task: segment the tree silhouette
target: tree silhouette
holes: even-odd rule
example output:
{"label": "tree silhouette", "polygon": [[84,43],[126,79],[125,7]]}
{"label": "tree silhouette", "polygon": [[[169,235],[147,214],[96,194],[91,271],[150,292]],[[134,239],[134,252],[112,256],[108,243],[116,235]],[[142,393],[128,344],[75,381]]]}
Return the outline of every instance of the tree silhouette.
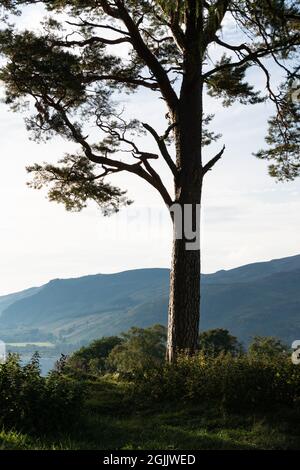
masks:
{"label": "tree silhouette", "polygon": [[[206,94],[228,106],[237,101],[243,104],[256,104],[270,98],[279,107],[277,94],[272,88],[271,71],[278,66],[288,79],[292,73],[293,61],[299,49],[299,1],[277,0],[84,0],[46,0],[39,2],[49,10],[51,16],[39,27],[43,32],[20,31],[9,25],[0,34],[1,51],[5,58],[0,77],[6,87],[6,102],[19,112],[27,104],[34,112],[27,119],[27,126],[37,140],[59,135],[80,145],[78,153],[64,156],[58,164],[33,165],[27,170],[34,175],[31,185],[37,189],[48,184],[50,199],[64,204],[68,210],[81,210],[90,198],[95,201],[108,213],[129,202],[124,191],[105,181],[105,177],[121,172],[128,172],[141,178],[158,192],[170,212],[174,227],[174,235],[170,290],[167,358],[172,362],[178,350],[184,350],[192,354],[198,347],[200,280],[199,209],[204,178],[223,155],[225,147],[209,159],[205,148],[218,138],[209,127],[213,116],[206,112],[204,100]],[[146,108],[143,122],[128,118],[118,102],[120,92],[132,95],[138,89],[145,89],[164,102],[165,130],[159,130],[149,120]],[[266,94],[255,90],[248,79],[248,70],[253,67],[266,78]],[[174,181],[173,189],[168,188],[156,163],[159,158],[165,163]],[[29,4],[35,5],[35,0],[6,0],[0,2],[6,8],[17,9]],[[151,136],[157,149],[155,153],[142,147],[140,136],[146,132]],[[237,33],[233,37],[230,33],[232,26]],[[90,133],[92,126],[100,131]]]}

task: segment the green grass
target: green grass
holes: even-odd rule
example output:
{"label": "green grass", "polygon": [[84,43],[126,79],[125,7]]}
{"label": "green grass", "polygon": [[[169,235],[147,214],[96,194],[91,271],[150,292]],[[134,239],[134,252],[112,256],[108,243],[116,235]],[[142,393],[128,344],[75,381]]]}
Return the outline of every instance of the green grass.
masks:
{"label": "green grass", "polygon": [[99,449],[109,450],[122,449],[127,450],[148,449],[158,450],[167,449],[173,450],[216,449],[300,449],[300,421],[293,411],[283,410],[272,415],[237,415],[223,413],[219,410],[187,405],[166,406],[162,407],[158,404],[150,408],[134,407],[132,402],[128,401],[125,386],[111,381],[101,381],[89,384],[89,393],[82,419],[72,435],[59,435],[52,437],[35,437],[13,431],[0,433],[0,449],[7,449]]}

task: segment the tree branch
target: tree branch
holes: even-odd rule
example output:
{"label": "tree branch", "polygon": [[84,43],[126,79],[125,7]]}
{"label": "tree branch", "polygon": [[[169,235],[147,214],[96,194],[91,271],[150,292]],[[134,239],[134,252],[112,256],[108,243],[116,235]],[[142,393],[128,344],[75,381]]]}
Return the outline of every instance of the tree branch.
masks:
{"label": "tree branch", "polygon": [[118,75],[101,75],[91,74],[84,77],[83,80],[84,83],[93,83],[94,81],[109,80],[121,83],[126,83],[147,88],[155,91],[159,89],[159,87],[158,83],[154,82],[147,82],[146,80],[127,77],[123,77]]}
{"label": "tree branch", "polygon": [[[260,48],[253,52],[248,45],[243,44],[236,46],[228,44],[224,42],[217,37],[214,38],[215,42],[220,45],[229,50],[242,52],[243,51],[247,52],[247,55],[243,56],[241,60],[218,66],[211,70],[207,72],[203,75],[203,79],[205,80],[214,74],[225,69],[235,67],[239,67],[251,61],[257,62],[257,59],[265,57],[273,54],[278,52],[282,52],[289,48],[293,45],[293,41],[283,46],[276,46],[268,48]],[[295,45],[299,41],[298,37],[294,37]]]}
{"label": "tree branch", "polygon": [[221,151],[206,164],[203,168],[203,175],[204,175],[213,168],[213,167],[222,157],[224,153],[225,149],[225,145],[224,145]]}
{"label": "tree branch", "polygon": [[[47,104],[57,110],[60,114],[65,124],[70,131],[74,140],[81,145],[87,158],[91,161],[97,164],[104,165],[106,169],[106,173],[108,171],[107,167],[112,167],[112,171],[115,172],[115,169],[119,171],[126,171],[134,174],[145,180],[159,192],[168,208],[172,203],[172,199],[159,176],[146,160],[148,159],[144,157],[148,154],[137,151],[137,153],[141,155],[140,162],[135,164],[130,164],[117,160],[102,156],[96,155],[93,152],[91,147],[78,129],[71,122],[62,106],[56,103],[49,97],[43,96],[44,99]],[[142,168],[141,164],[144,164],[147,170]]]}
{"label": "tree branch", "polygon": [[146,169],[153,179],[154,186],[159,192],[163,198],[168,208],[172,205],[172,201],[170,196],[165,187],[159,175],[149,163],[149,159],[154,159],[158,158],[156,155],[142,152],[139,157],[135,157],[135,158],[139,158],[143,163]]}
{"label": "tree branch", "polygon": [[66,21],[67,24],[73,26],[79,27],[86,26],[94,28],[104,29],[119,33],[128,36],[129,34],[128,32],[115,27],[110,25],[105,25],[91,22],[80,18],[81,23],[78,23],[70,21]]}
{"label": "tree branch", "polygon": [[115,1],[118,11],[118,17],[123,21],[129,32],[132,45],[137,53],[154,75],[160,87],[161,92],[168,105],[173,114],[177,109],[179,100],[175,91],[172,86],[168,76],[163,67],[155,56],[145,43],[140,33],[138,25],[134,22],[124,4],[121,0],[117,0]]}
{"label": "tree branch", "polygon": [[177,9],[171,12],[171,21],[169,25],[169,26],[171,30],[175,41],[178,47],[181,52],[185,51],[186,47],[186,40],[185,35],[182,29],[181,28],[179,21],[180,13],[178,7]]}
{"label": "tree branch", "polygon": [[82,41],[78,40],[62,41],[63,40],[54,41],[53,44],[58,45],[64,47],[68,47],[75,46],[82,47],[96,43],[99,43],[109,45],[117,45],[123,43],[131,43],[131,41],[129,37],[122,37],[114,39],[109,39],[97,36],[94,36],[90,38]]}
{"label": "tree branch", "polygon": [[220,28],[225,15],[229,6],[230,0],[217,0],[214,5],[209,6],[209,10],[212,10],[208,17],[207,25],[204,31],[204,46],[205,44],[204,51],[210,43],[214,40],[216,33]]}
{"label": "tree branch", "polygon": [[174,176],[177,177],[177,168],[171,157],[169,153],[166,145],[164,141],[164,137],[160,137],[157,133],[153,127],[146,123],[142,123],[143,127],[153,136],[164,159],[171,170]]}
{"label": "tree branch", "polygon": [[120,17],[117,8],[113,8],[107,0],[100,0],[100,5],[102,6],[104,13],[105,13],[109,16],[114,17],[112,18],[119,19]]}

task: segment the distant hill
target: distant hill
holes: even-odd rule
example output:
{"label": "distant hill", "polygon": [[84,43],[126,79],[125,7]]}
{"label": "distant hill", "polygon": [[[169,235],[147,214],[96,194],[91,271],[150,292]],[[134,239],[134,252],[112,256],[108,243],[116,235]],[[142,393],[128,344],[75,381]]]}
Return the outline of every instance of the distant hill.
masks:
{"label": "distant hill", "polygon": [[40,288],[30,288],[23,291],[16,293],[11,294],[4,296],[0,296],[0,318],[2,313],[8,306],[12,304],[18,300],[28,297],[36,293],[37,293]]}
{"label": "distant hill", "polygon": [[[72,279],[51,281],[43,286],[7,296],[0,297],[0,337],[10,341],[23,339],[37,341],[37,337],[72,343],[84,342],[100,336],[117,334],[134,325],[144,327],[157,323],[166,323],[169,281],[169,271],[165,269],[141,269],[112,274],[102,274]],[[254,335],[275,335],[290,343],[295,339],[300,339],[300,255],[261,263],[256,263],[230,270],[202,276],[203,284],[202,298],[201,329],[220,327],[227,328],[246,343]]]}

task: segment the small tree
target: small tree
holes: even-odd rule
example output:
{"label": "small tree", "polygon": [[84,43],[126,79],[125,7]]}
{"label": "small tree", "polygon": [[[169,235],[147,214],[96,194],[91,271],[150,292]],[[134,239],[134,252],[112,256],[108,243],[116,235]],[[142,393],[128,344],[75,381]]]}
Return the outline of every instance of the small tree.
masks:
{"label": "small tree", "polygon": [[241,353],[243,349],[241,343],[239,343],[236,337],[230,334],[228,330],[219,328],[221,329],[214,329],[203,332],[199,335],[199,348],[204,354],[215,357],[221,354],[226,354],[237,355]]}
{"label": "small tree", "polygon": [[134,327],[127,332],[122,334],[123,342],[112,350],[108,358],[108,363],[117,371],[124,374],[133,374],[138,371],[145,370],[158,365],[162,362],[165,356],[166,344],[166,327],[159,325],[155,325],[145,329]]}
{"label": "small tree", "polygon": [[[6,58],[0,77],[6,86],[6,101],[15,110],[23,109],[26,104],[32,105],[33,115],[27,119],[27,126],[37,140],[59,135],[78,144],[79,152],[64,156],[58,164],[33,165],[28,169],[34,176],[32,186],[38,189],[49,185],[49,200],[63,203],[68,210],[79,210],[86,206],[88,200],[95,200],[108,213],[129,202],[124,191],[103,179],[120,172],[127,172],[140,178],[157,192],[170,212],[174,234],[170,290],[167,357],[171,362],[179,349],[194,354],[198,346],[200,295],[200,229],[199,208],[201,204],[203,181],[224,153],[224,146],[215,155],[204,149],[219,137],[207,127],[213,119],[206,103],[206,95],[222,102],[225,108],[236,102],[253,105],[269,99],[279,103],[271,85],[271,72],[276,66],[289,78],[292,59],[299,48],[299,1],[292,0],[41,0],[41,4],[55,14],[41,25],[42,33],[30,31],[19,32],[10,27],[2,31],[0,37],[0,51]],[[156,115],[152,120],[145,109],[145,118],[141,122],[129,116],[118,103],[120,92],[132,95],[140,88],[160,98],[165,107],[161,114],[165,121],[164,129],[156,129]],[[248,71],[253,67],[265,77],[266,93],[259,93],[248,80]],[[173,180],[173,187],[169,189],[156,163],[158,159],[162,160]],[[36,0],[2,0],[0,4],[12,8],[19,5],[35,4]],[[157,150],[144,148],[139,137],[145,132],[150,135]],[[237,30],[236,38],[232,38],[231,29]]]}
{"label": "small tree", "polygon": [[253,357],[264,357],[272,359],[287,356],[289,350],[287,346],[283,342],[277,338],[273,337],[268,337],[254,336],[249,346],[248,354]]}
{"label": "small tree", "polygon": [[116,346],[120,345],[123,341],[121,338],[114,336],[110,337],[105,337],[95,340],[88,346],[84,346],[77,351],[72,354],[67,360],[66,365],[66,370],[76,370],[84,372],[100,373],[104,373],[107,369],[107,359],[110,353]]}

